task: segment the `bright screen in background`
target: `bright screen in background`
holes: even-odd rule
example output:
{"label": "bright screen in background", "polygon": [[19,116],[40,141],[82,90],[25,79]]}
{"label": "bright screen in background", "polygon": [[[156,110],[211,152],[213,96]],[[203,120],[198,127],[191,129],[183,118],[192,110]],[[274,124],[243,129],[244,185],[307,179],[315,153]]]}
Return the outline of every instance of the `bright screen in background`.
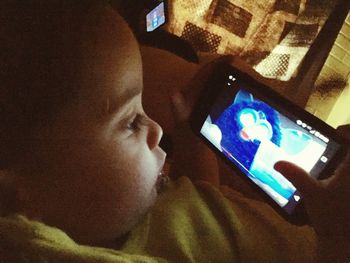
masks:
{"label": "bright screen in background", "polygon": [[164,2],[160,3],[160,4],[147,14],[146,18],[147,32],[149,32],[153,31],[157,28],[165,23],[165,17],[164,6]]}
{"label": "bright screen in background", "polygon": [[[318,171],[322,169],[331,157],[325,153],[330,139],[313,129],[301,120],[295,120],[288,118],[264,102],[256,98],[244,88],[239,88],[225,106],[220,106],[221,100],[216,101],[203,125],[201,129],[201,134],[205,137],[217,148],[234,163],[236,164],[245,175],[261,188],[282,207],[289,213],[299,201],[301,197],[296,188],[285,178],[278,172],[273,169],[274,164],[280,160],[287,160],[296,164],[308,172],[313,169]],[[216,114],[211,113],[216,110]]]}

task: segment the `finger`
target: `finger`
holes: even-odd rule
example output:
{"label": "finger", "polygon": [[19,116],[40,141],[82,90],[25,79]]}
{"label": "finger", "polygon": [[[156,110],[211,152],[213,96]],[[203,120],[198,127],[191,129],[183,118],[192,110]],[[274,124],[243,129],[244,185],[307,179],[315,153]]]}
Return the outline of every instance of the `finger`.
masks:
{"label": "finger", "polygon": [[187,121],[189,118],[191,112],[191,108],[187,103],[182,93],[178,92],[171,96],[172,107],[174,112],[175,119],[179,122]]}
{"label": "finger", "polygon": [[221,65],[226,64],[234,64],[233,61],[235,60],[234,56],[230,55],[225,55],[217,58],[204,65],[195,77],[196,78],[202,79],[206,77],[208,77],[208,73],[212,72],[214,69]]}
{"label": "finger", "polygon": [[336,130],[337,130],[337,133],[346,138],[349,140],[350,140],[350,124],[346,124],[348,125],[344,125],[338,126]]}
{"label": "finger", "polygon": [[317,197],[322,188],[321,184],[314,178],[309,175],[306,171],[292,163],[285,161],[280,161],[275,164],[274,168],[289,180],[301,193],[309,202],[312,202],[312,199]]}
{"label": "finger", "polygon": [[339,190],[342,189],[349,191],[350,187],[350,151],[349,151],[339,167],[335,171],[334,175],[327,180],[327,186],[330,190],[337,189]]}
{"label": "finger", "polygon": [[214,70],[218,69],[221,65],[225,65],[232,64],[233,59],[234,60],[233,56],[229,55],[227,56],[223,56],[216,59],[203,66],[197,73],[184,91],[184,96],[189,106],[192,107],[197,99],[204,86],[204,85],[212,75],[214,71]]}
{"label": "finger", "polygon": [[205,65],[198,71],[182,93],[178,92],[174,94],[170,94],[171,99],[175,117],[179,121],[183,121],[188,119],[191,112],[197,99],[205,84],[213,73],[215,69],[219,68],[220,65],[229,64],[233,61],[233,56],[230,55],[226,56],[222,56],[212,61]]}

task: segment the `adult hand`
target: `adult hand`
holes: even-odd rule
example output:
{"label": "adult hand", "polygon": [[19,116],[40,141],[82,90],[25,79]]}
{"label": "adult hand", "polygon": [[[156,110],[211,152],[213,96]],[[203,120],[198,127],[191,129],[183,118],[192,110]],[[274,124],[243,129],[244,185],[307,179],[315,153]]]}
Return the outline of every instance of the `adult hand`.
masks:
{"label": "adult hand", "polygon": [[[304,200],[305,208],[308,214],[311,224],[314,228],[318,239],[318,251],[317,258],[318,262],[350,262],[350,207],[349,203],[350,197],[350,151],[339,168],[335,171],[334,175],[324,180],[317,180],[313,178],[302,169],[291,163],[284,161],[276,162],[275,169],[281,173],[295,185],[298,190],[302,193]],[[338,129],[338,133],[345,133],[344,137],[350,136],[350,125],[343,126]]]}
{"label": "adult hand", "polygon": [[185,88],[177,92],[172,95],[172,99],[174,111],[174,114],[178,121],[186,121],[191,113],[192,109],[205,85],[205,84],[212,75],[215,70],[220,68],[221,66],[229,64],[243,72],[249,75],[253,78],[265,84],[275,88],[275,83],[272,81],[263,77],[258,73],[249,65],[243,60],[237,57],[229,56],[222,56],[215,59],[203,66],[194,76]]}
{"label": "adult hand", "polygon": [[188,84],[183,90],[179,91],[172,95],[173,110],[175,118],[178,122],[188,121],[189,117],[198,98],[200,94],[203,89],[205,84],[212,75],[215,69],[220,68],[220,66],[227,64],[232,64],[235,59],[231,56],[223,56],[213,60],[205,65],[201,68],[197,72]]}
{"label": "adult hand", "polygon": [[176,123],[175,129],[171,135],[174,147],[173,160],[173,165],[171,175],[173,177],[177,177],[181,175],[186,175],[194,181],[199,180],[207,181],[214,185],[219,185],[219,169],[215,154],[205,145],[201,141],[191,130],[188,121],[195,103],[197,100],[205,84],[216,69],[222,65],[231,63],[232,57],[225,56],[214,60],[202,67],[190,82],[188,86],[183,90],[172,95],[172,104],[174,116]]}

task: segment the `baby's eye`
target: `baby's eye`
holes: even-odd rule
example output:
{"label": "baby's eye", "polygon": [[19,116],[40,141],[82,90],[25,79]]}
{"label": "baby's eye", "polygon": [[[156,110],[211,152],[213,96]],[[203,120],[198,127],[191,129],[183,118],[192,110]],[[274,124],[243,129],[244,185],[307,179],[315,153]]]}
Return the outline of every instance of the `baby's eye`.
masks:
{"label": "baby's eye", "polygon": [[145,121],[145,117],[143,115],[139,114],[138,114],[135,116],[131,120],[127,125],[127,129],[131,130],[132,131],[137,131],[144,125]]}

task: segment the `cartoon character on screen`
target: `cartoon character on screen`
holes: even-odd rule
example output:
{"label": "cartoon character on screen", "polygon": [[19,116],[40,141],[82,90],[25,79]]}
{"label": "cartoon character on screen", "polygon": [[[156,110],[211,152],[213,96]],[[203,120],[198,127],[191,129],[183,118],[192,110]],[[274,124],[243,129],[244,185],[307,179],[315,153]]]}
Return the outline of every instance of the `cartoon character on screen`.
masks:
{"label": "cartoon character on screen", "polygon": [[241,90],[236,94],[234,101],[215,121],[215,123],[221,131],[222,135],[221,145],[223,153],[227,155],[228,157],[237,161],[248,170],[249,170],[262,140],[269,140],[278,146],[280,146],[281,138],[280,120],[277,112],[269,106],[261,101],[255,100],[252,94]]}

